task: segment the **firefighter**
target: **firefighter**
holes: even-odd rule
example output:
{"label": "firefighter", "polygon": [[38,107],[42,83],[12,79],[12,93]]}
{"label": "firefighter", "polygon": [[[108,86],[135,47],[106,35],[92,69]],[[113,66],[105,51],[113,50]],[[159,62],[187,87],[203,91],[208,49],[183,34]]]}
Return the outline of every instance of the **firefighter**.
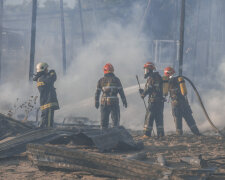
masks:
{"label": "firefighter", "polygon": [[42,112],[41,115],[42,121],[40,127],[44,128],[45,127],[53,127],[54,119],[54,111],[59,109],[59,107],[56,92],[54,85],[54,81],[55,82],[57,77],[55,71],[53,70],[48,71],[48,64],[46,63],[40,62],[42,63],[38,63],[36,67],[37,74],[34,76],[33,81],[37,81],[37,85],[40,95],[40,108]]}
{"label": "firefighter", "polygon": [[183,134],[182,125],[182,118],[184,118],[187,124],[191,130],[195,135],[200,135],[199,131],[196,125],[196,123],[192,115],[192,111],[190,106],[188,102],[187,96],[187,90],[185,84],[185,82],[183,78],[178,76],[174,77],[175,72],[173,68],[172,67],[168,67],[164,69],[164,74],[168,79],[168,90],[165,90],[165,92],[168,91],[171,99],[172,113],[173,115],[176,128],[176,133],[177,135],[181,135]]}
{"label": "firefighter", "polygon": [[114,75],[114,70],[113,66],[109,63],[108,63],[103,67],[104,73],[104,77],[103,77],[98,81],[97,85],[97,89],[95,95],[95,106],[98,110],[99,106],[99,99],[101,91],[103,93],[101,97],[101,105],[100,109],[101,113],[101,128],[103,129],[107,129],[109,124],[109,116],[111,112],[112,124],[113,122],[113,127],[118,127],[120,122],[120,113],[119,100],[117,94],[119,93],[124,107],[127,108],[127,103],[126,99],[121,82],[120,82],[119,78]]}
{"label": "firefighter", "polygon": [[144,89],[139,89],[140,94],[143,99],[148,95],[149,96],[148,101],[148,106],[146,110],[145,120],[144,127],[144,138],[149,137],[151,137],[151,133],[153,128],[153,123],[155,120],[157,131],[157,136],[160,137],[164,136],[163,116],[164,102],[163,94],[162,90],[163,86],[163,82],[162,78],[159,73],[155,71],[156,69],[154,64],[150,62],[147,62],[144,66],[144,78],[148,80],[147,81]]}

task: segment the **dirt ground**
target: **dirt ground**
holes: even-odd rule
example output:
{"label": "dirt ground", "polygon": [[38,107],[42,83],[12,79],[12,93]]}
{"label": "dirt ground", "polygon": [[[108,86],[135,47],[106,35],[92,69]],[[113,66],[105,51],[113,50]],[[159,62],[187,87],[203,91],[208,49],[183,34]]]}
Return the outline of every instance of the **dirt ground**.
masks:
{"label": "dirt ground", "polygon": [[[157,163],[157,156],[161,153],[167,162],[166,166],[173,172],[170,179],[190,179],[191,175],[196,174],[195,179],[198,177],[197,179],[225,179],[225,138],[215,135],[210,135],[209,132],[205,135],[198,137],[192,135],[186,134],[180,137],[175,135],[168,135],[164,137],[159,139],[154,137],[143,140],[142,137],[140,134],[133,132],[132,134],[135,140],[142,140],[145,146],[143,150],[138,152],[120,153],[121,156],[125,158],[132,155],[139,153],[144,153],[148,156],[143,160],[147,163],[151,163],[152,164]],[[0,160],[0,179],[41,179],[45,180],[52,179],[50,180],[65,179],[88,179],[92,180],[97,179],[111,179],[106,177],[95,177],[90,174],[86,172],[73,172],[51,171],[40,171],[37,167],[33,166],[31,162],[26,158],[26,153],[24,153],[15,157]],[[180,158],[185,157],[198,157],[201,153],[203,159],[207,160],[216,158],[220,160],[208,161],[208,168],[201,168],[198,166],[188,164],[180,161]],[[215,175],[210,178],[206,178],[208,170],[206,169],[214,169]],[[202,171],[206,171],[206,173],[201,173]]]}

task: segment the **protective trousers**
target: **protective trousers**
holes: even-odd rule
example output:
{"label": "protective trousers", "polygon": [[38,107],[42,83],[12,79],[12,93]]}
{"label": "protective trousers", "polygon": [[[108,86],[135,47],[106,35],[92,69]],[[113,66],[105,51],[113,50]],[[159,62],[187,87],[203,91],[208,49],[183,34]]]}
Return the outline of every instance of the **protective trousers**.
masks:
{"label": "protective trousers", "polygon": [[120,120],[120,111],[119,104],[115,104],[113,105],[101,105],[101,128],[103,129],[107,129],[109,125],[109,116],[111,112],[112,124],[113,122],[113,127],[115,127],[119,126]]}
{"label": "protective trousers", "polygon": [[148,108],[145,116],[144,133],[145,135],[150,136],[153,128],[153,124],[154,120],[155,120],[157,131],[157,136],[164,136],[164,130],[163,119],[163,115],[164,103],[162,102],[150,102],[148,106]]}
{"label": "protective trousers", "polygon": [[172,113],[173,115],[176,128],[176,131],[177,135],[181,135],[183,134],[182,123],[182,118],[184,118],[188,126],[192,132],[193,133],[196,135],[200,135],[199,131],[196,125],[196,123],[192,115],[192,112],[190,107],[189,104],[183,103],[174,105],[172,102]]}
{"label": "protective trousers", "polygon": [[54,110],[50,108],[47,109],[43,110],[42,111],[41,115],[42,121],[40,126],[41,128],[48,127],[53,127],[54,119]]}

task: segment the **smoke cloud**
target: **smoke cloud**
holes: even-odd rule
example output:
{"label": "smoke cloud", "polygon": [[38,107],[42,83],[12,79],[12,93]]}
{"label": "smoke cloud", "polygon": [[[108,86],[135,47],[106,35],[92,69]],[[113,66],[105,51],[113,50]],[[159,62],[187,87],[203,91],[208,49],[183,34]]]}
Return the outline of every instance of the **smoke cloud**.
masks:
{"label": "smoke cloud", "polygon": [[[49,20],[43,22],[38,17],[37,22],[36,62],[45,61],[49,64],[50,68],[56,70],[58,78],[55,84],[61,109],[55,112],[55,121],[62,122],[65,117],[74,116],[82,116],[87,117],[99,124],[100,122],[100,111],[95,109],[94,104],[94,98],[97,82],[103,75],[103,66],[109,62],[114,65],[115,75],[119,77],[123,85],[128,103],[128,108],[124,109],[120,100],[121,114],[121,124],[127,128],[138,130],[143,129],[145,113],[145,108],[143,102],[138,93],[138,88],[135,76],[138,75],[143,88],[145,81],[143,77],[143,64],[147,61],[153,61],[153,55],[147,42],[155,39],[149,39],[146,34],[140,32],[140,24],[144,9],[143,3],[134,3],[130,11],[129,20],[124,19],[110,20],[103,23],[99,22],[96,33],[85,45],[81,46],[79,41],[73,48],[67,48],[67,54],[68,63],[67,74],[63,76],[62,71],[60,25],[59,18],[56,22],[56,27],[47,27]],[[30,95],[39,95],[35,84],[30,85],[28,82],[28,55],[20,59],[22,63],[15,62],[15,64],[10,66],[11,70],[11,76],[7,78],[0,87],[1,94],[0,99],[0,108],[2,113],[7,113],[8,109],[13,106],[17,98],[26,101]],[[207,86],[207,90],[201,81],[202,76],[195,78],[195,83],[197,88],[200,92],[210,116],[218,127],[224,127],[224,122],[223,117],[225,116],[223,109],[225,100],[224,98],[225,82],[224,76],[225,60],[219,64],[218,72],[213,72],[214,88]],[[196,99],[194,98],[195,102],[191,103],[193,114],[199,127],[200,131],[202,131],[210,128]],[[165,102],[164,119],[165,131],[175,131],[175,126],[173,120],[170,104]],[[67,34],[67,47],[71,36]],[[160,62],[155,62],[156,67],[161,67]],[[189,67],[185,65],[184,72],[188,71]],[[191,99],[192,90],[189,90],[189,99]],[[29,120],[34,120],[35,116],[31,116]],[[184,129],[189,130],[186,126],[184,122]],[[66,32],[70,31],[66,26]],[[29,40],[29,33],[26,38]],[[56,35],[53,35],[53,29]]]}

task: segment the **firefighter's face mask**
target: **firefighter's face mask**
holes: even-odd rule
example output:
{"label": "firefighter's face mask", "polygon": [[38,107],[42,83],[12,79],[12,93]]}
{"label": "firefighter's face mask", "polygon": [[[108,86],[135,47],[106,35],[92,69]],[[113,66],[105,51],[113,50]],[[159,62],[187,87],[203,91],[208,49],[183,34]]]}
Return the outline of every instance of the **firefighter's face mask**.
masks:
{"label": "firefighter's face mask", "polygon": [[173,78],[173,75],[172,75],[168,77],[170,78],[169,79]]}
{"label": "firefighter's face mask", "polygon": [[144,68],[144,78],[147,78],[153,71],[152,70],[148,68]]}
{"label": "firefighter's face mask", "polygon": [[174,77],[174,73],[170,75],[169,74],[169,79],[173,78]]}

